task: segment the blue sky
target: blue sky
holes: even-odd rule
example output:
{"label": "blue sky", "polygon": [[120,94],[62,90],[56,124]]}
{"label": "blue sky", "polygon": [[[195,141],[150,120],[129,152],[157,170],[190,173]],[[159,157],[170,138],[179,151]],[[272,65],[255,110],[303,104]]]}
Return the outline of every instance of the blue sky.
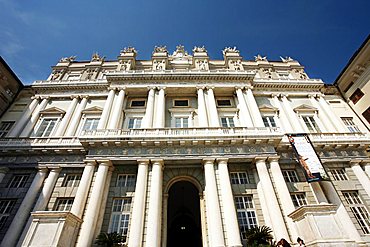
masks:
{"label": "blue sky", "polygon": [[370,30],[370,0],[337,1],[295,0],[278,1],[274,0],[215,1],[187,0],[189,1],[169,0],[146,1],[142,0],[128,1],[123,0],[119,1],[67,0],[60,1],[32,0],[23,1],[17,0],[0,0],[0,54],[24,83],[29,84],[36,80],[46,79],[51,70],[50,66],[55,65],[61,57],[76,55],[78,60],[89,60],[94,51],[111,59],[115,59],[123,47],[131,45],[139,51],[138,59],[150,59],[154,45],[166,45],[171,53],[177,45],[182,43],[189,53],[195,45],[205,45],[211,59],[222,59],[222,49],[227,46],[237,46],[245,60],[252,60],[257,53],[266,56],[270,60],[278,60],[280,56],[290,56],[296,59],[303,65],[311,78],[321,78],[327,83],[332,83],[353,54],[366,38]]}

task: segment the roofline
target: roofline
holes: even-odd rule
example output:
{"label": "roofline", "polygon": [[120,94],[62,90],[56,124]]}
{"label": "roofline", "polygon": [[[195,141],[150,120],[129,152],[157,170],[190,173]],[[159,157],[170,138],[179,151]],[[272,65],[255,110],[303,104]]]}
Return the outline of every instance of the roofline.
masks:
{"label": "roofline", "polygon": [[24,86],[23,84],[18,77],[14,72],[9,66],[3,58],[4,57],[0,56],[0,61],[4,66],[11,74],[15,79],[17,81],[21,88],[25,87]]}

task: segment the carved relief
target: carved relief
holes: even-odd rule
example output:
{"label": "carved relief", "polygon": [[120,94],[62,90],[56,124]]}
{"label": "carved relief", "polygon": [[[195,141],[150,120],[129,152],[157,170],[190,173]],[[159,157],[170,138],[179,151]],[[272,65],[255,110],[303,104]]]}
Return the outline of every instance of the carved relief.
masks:
{"label": "carved relief", "polygon": [[242,65],[240,58],[239,60],[230,60],[229,63],[229,68],[236,71],[243,71],[244,69]]}
{"label": "carved relief", "polygon": [[276,71],[272,68],[264,68],[263,67],[262,72],[265,78],[267,78],[271,79],[272,77],[272,73]]}
{"label": "carved relief", "polygon": [[165,66],[166,62],[165,60],[154,60],[153,63],[154,70],[165,70]]}
{"label": "carved relief", "polygon": [[61,78],[65,71],[66,70],[62,69],[60,70],[53,70],[51,80],[61,80]]}
{"label": "carved relief", "polygon": [[153,54],[154,53],[168,53],[166,46],[155,46]]}
{"label": "carved relief", "polygon": [[73,62],[75,60],[76,56],[72,56],[68,57],[62,57],[59,61],[60,63],[69,62]]}
{"label": "carved relief", "polygon": [[308,79],[308,77],[306,73],[305,73],[303,69],[297,69],[296,68],[295,73],[297,73],[299,77],[299,79]]}
{"label": "carved relief", "polygon": [[120,66],[119,71],[129,71],[131,68],[131,64],[132,66],[131,60],[125,60],[127,61],[121,60],[119,62]]}
{"label": "carved relief", "polygon": [[205,58],[204,60],[196,60],[196,68],[199,70],[203,70],[201,71],[207,70],[209,69],[208,62]]}
{"label": "carved relief", "polygon": [[97,53],[97,52],[93,54],[91,60],[91,62],[100,62],[104,61],[105,57],[101,56]]}

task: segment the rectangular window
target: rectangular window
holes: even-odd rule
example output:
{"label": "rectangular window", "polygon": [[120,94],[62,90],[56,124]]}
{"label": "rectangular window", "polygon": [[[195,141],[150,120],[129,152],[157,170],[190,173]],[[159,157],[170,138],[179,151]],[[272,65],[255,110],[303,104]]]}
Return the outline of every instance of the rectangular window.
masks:
{"label": "rectangular window", "polygon": [[57,198],[54,209],[54,211],[70,211],[71,208],[73,204],[74,198]]}
{"label": "rectangular window", "polygon": [[350,132],[360,132],[359,128],[357,126],[353,121],[353,118],[349,117],[343,117],[341,118],[344,123]]}
{"label": "rectangular window", "polygon": [[304,121],[306,126],[310,132],[316,133],[320,133],[321,131],[318,126],[313,116],[302,116],[302,117]]}
{"label": "rectangular window", "polygon": [[128,125],[128,129],[137,129],[141,127],[142,119],[143,118],[130,118],[129,121]]}
{"label": "rectangular window", "polygon": [[357,191],[346,191],[348,192],[343,192],[343,195],[351,210],[354,215],[364,234],[370,234],[370,216],[368,211],[361,200],[359,196]]}
{"label": "rectangular window", "polygon": [[69,174],[71,175],[67,175],[63,182],[62,188],[63,187],[78,187],[81,179],[81,174]]}
{"label": "rectangular window", "polygon": [[83,131],[96,130],[99,122],[99,118],[86,118],[86,119],[82,128]]}
{"label": "rectangular window", "polygon": [[12,199],[0,199],[0,228],[1,230],[4,226],[11,213],[11,212],[14,207],[16,203],[16,200]]}
{"label": "rectangular window", "polygon": [[292,193],[291,196],[292,201],[294,205],[296,208],[304,205],[308,205],[307,204],[305,193]]}
{"label": "rectangular window", "polygon": [[189,105],[189,101],[187,100],[174,100],[174,107],[188,107]]}
{"label": "rectangular window", "polygon": [[278,72],[279,78],[282,79],[289,79],[289,73],[285,72]]}
{"label": "rectangular window", "polygon": [[253,197],[250,195],[246,196],[239,196],[235,197],[235,202],[237,211],[237,215],[241,236],[244,241],[246,238],[246,234],[247,230],[258,226],[255,207],[254,208]]}
{"label": "rectangular window", "polygon": [[273,116],[264,116],[262,117],[264,124],[264,126],[267,127],[276,127],[276,124]]}
{"label": "rectangular window", "polygon": [[135,187],[136,179],[136,175],[134,174],[119,174],[117,178],[117,181],[116,186],[119,187]]}
{"label": "rectangular window", "polygon": [[367,109],[367,110],[362,113],[363,116],[368,122],[370,125],[370,107],[368,108]]}
{"label": "rectangular window", "polygon": [[12,127],[14,125],[15,121],[4,121],[0,123],[0,138],[1,138],[5,137]]}
{"label": "rectangular window", "polygon": [[360,90],[362,89],[357,88],[354,93],[350,96],[350,100],[354,103],[352,104],[356,104],[364,95],[364,93]]}
{"label": "rectangular window", "polygon": [[235,127],[234,121],[232,117],[222,117],[221,119],[221,123],[222,127],[227,127],[231,128]]}
{"label": "rectangular window", "polygon": [[245,172],[231,172],[230,175],[230,179],[232,184],[249,184],[250,182],[248,176],[249,175]]}
{"label": "rectangular window", "polygon": [[56,125],[57,121],[57,119],[50,119],[44,118],[41,123],[36,132],[35,136],[38,137],[46,137],[50,136],[52,132]]}
{"label": "rectangular window", "polygon": [[180,118],[175,118],[175,127],[178,128],[188,128],[188,118],[186,117],[187,118],[183,117],[178,117]]}
{"label": "rectangular window", "polygon": [[131,202],[131,198],[117,198],[113,200],[112,212],[109,229],[108,231],[112,233],[113,232],[115,232],[123,236],[124,240],[122,241],[126,241],[127,235],[130,216]]}
{"label": "rectangular window", "polygon": [[17,175],[13,175],[12,179],[8,185],[7,187],[10,188],[21,188],[25,187],[25,186],[30,175],[28,174],[15,174]]}
{"label": "rectangular window", "polygon": [[299,182],[299,179],[295,170],[282,170],[282,173],[284,178],[286,182]]}
{"label": "rectangular window", "polygon": [[232,106],[231,100],[229,99],[219,99],[217,100],[216,100],[218,108],[219,107],[228,107]]}
{"label": "rectangular window", "polygon": [[79,80],[80,78],[80,74],[71,74],[68,76],[68,80]]}
{"label": "rectangular window", "polygon": [[145,107],[145,102],[147,101],[143,100],[132,100],[131,103],[131,107]]}
{"label": "rectangular window", "polygon": [[331,174],[332,173],[334,180],[339,181],[348,180],[348,178],[346,174],[345,169],[330,169]]}

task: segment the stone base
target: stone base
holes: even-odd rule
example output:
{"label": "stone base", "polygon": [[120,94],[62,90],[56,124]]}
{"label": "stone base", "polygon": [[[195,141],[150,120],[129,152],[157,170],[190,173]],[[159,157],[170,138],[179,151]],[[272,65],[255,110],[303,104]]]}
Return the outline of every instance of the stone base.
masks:
{"label": "stone base", "polygon": [[317,205],[308,205],[300,207],[287,216],[292,218],[297,227],[299,235],[304,240],[307,247],[354,247],[358,246],[355,240],[351,240],[344,229],[336,215],[336,206],[329,204],[321,204]]}
{"label": "stone base", "polygon": [[23,240],[22,246],[49,247],[70,246],[74,246],[77,239],[78,231],[81,224],[82,220],[73,214],[69,212],[41,211],[31,213],[33,219],[24,241]]}

